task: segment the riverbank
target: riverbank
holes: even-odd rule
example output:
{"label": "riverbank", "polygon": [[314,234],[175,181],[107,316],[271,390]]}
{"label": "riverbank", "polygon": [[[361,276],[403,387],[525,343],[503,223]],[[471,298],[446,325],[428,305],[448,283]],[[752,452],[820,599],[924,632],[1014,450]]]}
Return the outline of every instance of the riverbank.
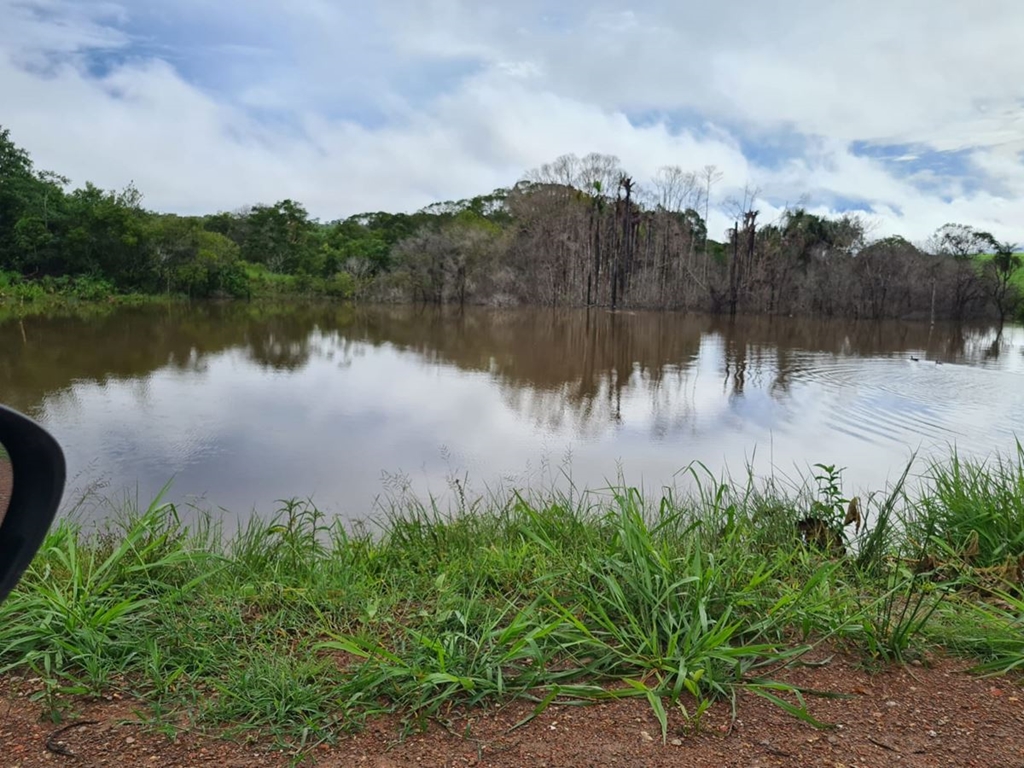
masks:
{"label": "riverbank", "polygon": [[[342,271],[330,279],[271,272],[261,265],[245,264],[243,271],[244,277],[238,285],[235,293],[195,299],[184,293],[120,293],[106,280],[87,277],[64,277],[27,280],[12,272],[0,272],[0,322],[12,318],[59,313],[93,314],[108,307],[217,301],[248,301],[285,302],[290,301],[355,302],[365,304],[419,304],[412,296],[406,295],[385,279],[379,284],[371,280],[359,280]],[[550,305],[543,302],[517,302],[506,297],[498,301],[470,299],[467,305],[502,307],[514,306],[537,307]],[[832,320],[860,318],[859,312],[833,314],[798,314],[802,317]],[[1010,280],[1011,289],[1024,296],[1024,270],[1018,270]],[[885,315],[878,320],[925,321],[928,316],[924,311],[902,317]],[[621,311],[675,311],[664,307],[624,306]],[[1007,318],[1008,322],[1024,322],[1024,302]],[[971,318],[974,323],[995,322],[995,314]],[[557,309],[586,309],[586,305],[569,303]],[[608,304],[594,304],[593,309],[610,310]],[[446,302],[443,307],[459,309],[458,303]],[[691,310],[700,315],[702,310]],[[727,316],[725,312],[712,313]],[[986,260],[979,257],[979,264]]]}
{"label": "riverbank", "polygon": [[634,491],[466,500],[452,516],[406,498],[373,526],[353,529],[328,521],[312,505],[291,501],[269,520],[254,519],[233,535],[212,524],[184,527],[169,504],[124,513],[122,522],[97,535],[66,519],[55,527],[17,591],[0,609],[0,659],[10,696],[29,699],[52,721],[65,722],[89,709],[88,700],[132,701],[145,725],[165,734],[208,728],[293,754],[312,754],[383,716],[410,729],[443,724],[462,712],[470,741],[480,713],[514,702],[524,729],[573,703],[617,702],[640,719],[651,742],[668,746],[714,725],[728,730],[733,706],[765,708],[801,727],[828,726],[831,696],[850,690],[812,691],[829,675],[804,679],[799,671],[839,653],[840,665],[872,671],[864,680],[892,680],[902,667],[1005,675],[969,683],[980,691],[1005,690],[1014,700],[1024,659],[1024,600],[1021,577],[1024,551],[1024,450],[1000,462],[970,463],[953,458],[930,469],[930,481],[910,493],[901,482],[858,501],[863,526],[851,522],[842,545],[800,520],[812,517],[841,528],[850,510],[836,473],[828,468],[802,492],[787,492],[766,482],[722,483],[694,468],[698,491],[690,498],[643,499]]}
{"label": "riverbank", "polygon": [[167,304],[179,302],[179,297],[156,294],[130,293],[117,293],[107,281],[89,278],[46,278],[34,281],[24,280],[17,274],[0,270],[0,323],[34,316],[62,314],[89,315],[104,312],[117,307]]}
{"label": "riverbank", "polygon": [[120,308],[153,306],[186,307],[193,305],[214,305],[222,303],[276,305],[315,303],[342,303],[350,300],[313,289],[301,289],[290,276],[276,276],[283,279],[260,286],[246,297],[229,297],[194,299],[182,294],[108,293],[97,295],[82,293],[71,287],[44,291],[3,291],[0,285],[0,323],[32,317],[50,317],[57,316],[86,317],[102,316]]}
{"label": "riverbank", "polygon": [[0,270],[0,310],[27,315],[79,308],[86,311],[94,307],[187,302],[191,301],[258,300],[342,300],[354,298],[359,283],[347,273],[340,273],[330,279],[272,272],[261,265],[241,263],[239,280],[232,291],[194,297],[184,290],[149,292],[119,291],[111,281],[100,277],[87,276],[45,276],[37,279],[24,277],[16,272]]}

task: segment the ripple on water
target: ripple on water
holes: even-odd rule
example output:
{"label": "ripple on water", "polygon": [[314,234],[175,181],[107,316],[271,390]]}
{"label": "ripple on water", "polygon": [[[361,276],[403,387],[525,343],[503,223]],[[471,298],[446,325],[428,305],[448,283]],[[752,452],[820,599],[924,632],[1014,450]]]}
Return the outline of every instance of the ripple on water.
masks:
{"label": "ripple on water", "polygon": [[[983,450],[994,442],[994,436],[1013,439],[1015,432],[1012,425],[1024,419],[1024,377],[1008,371],[962,365],[938,365],[901,358],[864,359],[806,355],[794,369],[792,377],[819,391],[819,396],[827,403],[825,420],[829,428],[869,443],[889,442],[935,445],[955,444]],[[997,401],[1000,405],[998,413],[990,406]]]}

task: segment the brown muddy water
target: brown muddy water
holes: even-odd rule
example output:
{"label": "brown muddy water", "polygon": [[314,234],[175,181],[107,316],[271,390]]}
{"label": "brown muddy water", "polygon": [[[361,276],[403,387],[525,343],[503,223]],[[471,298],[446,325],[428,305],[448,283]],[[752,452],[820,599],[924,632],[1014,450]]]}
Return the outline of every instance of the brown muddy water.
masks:
{"label": "brown muddy water", "polygon": [[173,478],[169,498],[240,517],[272,511],[280,498],[308,497],[331,514],[362,520],[404,488],[446,500],[454,493],[568,484],[596,490],[619,478],[653,492],[678,483],[689,462],[702,462],[714,473],[743,477],[749,463],[759,475],[794,481],[820,463],[843,466],[844,489],[850,495],[879,487],[898,476],[914,450],[920,470],[929,457],[946,457],[952,447],[974,457],[1015,450],[1015,437],[1024,435],[1024,329],[1009,326],[1000,337],[989,327],[745,317],[735,319],[678,314],[536,309],[444,311],[432,309],[238,303],[93,311],[88,315],[0,320],[0,401],[41,420],[65,447],[69,468],[68,508],[85,497],[82,514],[97,519],[110,511],[98,498],[136,496],[145,503]]}

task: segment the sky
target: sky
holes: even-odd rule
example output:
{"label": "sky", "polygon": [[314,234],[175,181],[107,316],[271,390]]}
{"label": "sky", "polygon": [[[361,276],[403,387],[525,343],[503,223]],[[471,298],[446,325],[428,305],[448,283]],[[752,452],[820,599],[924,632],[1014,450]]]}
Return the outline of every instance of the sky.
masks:
{"label": "sky", "polygon": [[529,171],[566,153],[614,154],[642,186],[665,164],[695,170],[714,164],[723,178],[712,191],[711,235],[725,232],[734,201],[755,189],[762,223],[797,205],[821,214],[858,213],[876,237],[899,233],[920,244],[947,221],[988,229],[1000,239],[1024,244],[1024,58],[1018,52],[1024,7],[1018,0],[835,0],[764,0],[610,2],[591,0],[492,2],[484,0],[0,0],[0,122],[41,168],[112,189],[135,183],[151,209],[197,215],[293,198],[324,222],[371,210],[414,211],[435,201],[464,198],[512,185]]}

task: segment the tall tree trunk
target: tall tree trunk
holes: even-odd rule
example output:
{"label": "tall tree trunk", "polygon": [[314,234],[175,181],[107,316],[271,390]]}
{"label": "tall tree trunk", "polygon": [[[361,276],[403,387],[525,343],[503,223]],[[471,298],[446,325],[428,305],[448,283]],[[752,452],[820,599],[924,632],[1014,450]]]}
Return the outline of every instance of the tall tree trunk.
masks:
{"label": "tall tree trunk", "polygon": [[730,267],[729,308],[729,312],[730,316],[735,316],[737,311],[738,295],[738,258],[739,250],[738,223],[734,225],[732,232],[732,238],[733,252]]}

